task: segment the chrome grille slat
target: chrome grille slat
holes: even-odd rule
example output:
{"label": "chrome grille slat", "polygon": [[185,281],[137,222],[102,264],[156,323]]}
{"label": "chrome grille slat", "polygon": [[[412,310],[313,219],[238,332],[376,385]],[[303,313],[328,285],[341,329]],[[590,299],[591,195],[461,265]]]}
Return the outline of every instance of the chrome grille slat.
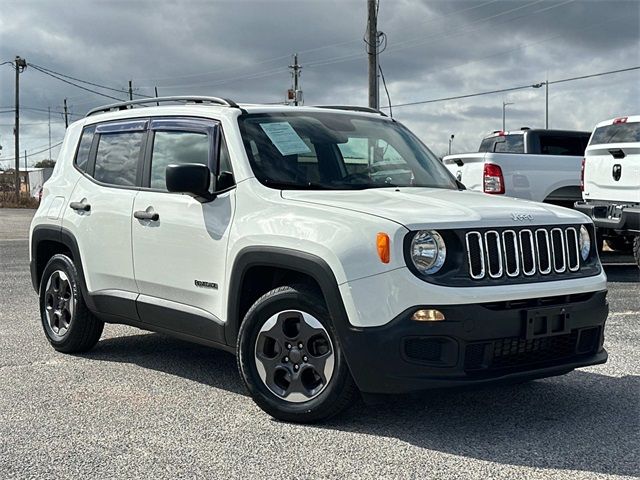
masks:
{"label": "chrome grille slat", "polygon": [[[532,231],[528,229],[524,229],[519,232],[520,250],[522,253],[522,270],[525,276],[530,276],[536,274],[536,253],[534,241],[534,236]],[[525,249],[529,249],[532,267],[533,268],[529,269],[526,268],[526,264],[524,256]],[[529,240],[527,243],[523,238],[524,235],[528,236]]]}
{"label": "chrome grille slat", "polygon": [[[552,269],[552,258],[550,246],[549,237],[547,230],[543,229],[537,229],[535,233],[536,247],[536,252],[538,265],[539,269],[538,268],[539,273],[545,275],[550,273]],[[539,237],[541,232],[544,236],[544,250],[547,254],[546,259],[548,266],[548,268],[542,268],[543,263],[541,262],[540,255],[541,247]]]}
{"label": "chrome grille slat", "polygon": [[[577,231],[574,227],[570,227],[565,230],[565,234],[567,257],[567,261],[569,270],[573,272],[578,271],[580,267],[580,255],[579,257],[580,250]],[[575,261],[572,265],[572,249],[575,256]],[[573,241],[572,241],[570,237],[573,237]]]}
{"label": "chrome grille slat", "polygon": [[[560,273],[564,273],[566,270],[566,257],[564,235],[563,230],[559,228],[553,228],[551,231],[551,241],[553,256],[553,267],[555,272]],[[555,239],[557,236],[559,245],[562,255],[562,263],[559,268],[557,259],[561,256],[557,251]]]}
{"label": "chrome grille slat", "polygon": [[[484,236],[485,244],[486,248],[485,248],[487,264],[487,268],[490,278],[500,278],[503,274],[502,248],[499,233],[493,230],[491,231],[487,231]],[[496,259],[498,263],[498,267],[495,273],[492,270],[491,246],[496,249]]]}
{"label": "chrome grille slat", "polygon": [[[509,277],[517,277],[520,273],[520,253],[518,247],[517,235],[515,231],[511,230],[505,230],[502,234],[502,238],[504,257],[505,271]],[[509,247],[513,248],[514,253],[513,260],[515,267],[511,272],[510,268]]]}
{"label": "chrome grille slat", "polygon": [[[478,232],[472,231],[474,232],[469,232],[465,235],[467,250],[467,254],[469,269],[470,274],[473,279],[480,279],[484,278],[485,274],[484,247],[482,240],[482,235]],[[474,268],[471,250],[471,241],[478,248],[479,252],[480,267],[480,271],[477,273],[474,272]],[[470,238],[474,236],[474,239]]]}
{"label": "chrome grille slat", "polygon": [[489,279],[528,277],[538,274],[547,275],[553,272],[557,274],[580,271],[580,259],[578,231],[575,226],[531,229],[504,229],[481,231],[468,231],[465,235],[467,260],[470,277],[475,280]]}

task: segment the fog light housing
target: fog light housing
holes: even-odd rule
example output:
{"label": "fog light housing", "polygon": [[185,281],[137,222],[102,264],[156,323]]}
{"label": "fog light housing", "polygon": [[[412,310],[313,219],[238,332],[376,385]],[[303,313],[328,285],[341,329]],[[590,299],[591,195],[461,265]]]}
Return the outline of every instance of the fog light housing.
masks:
{"label": "fog light housing", "polygon": [[411,319],[415,321],[425,322],[442,321],[446,319],[443,313],[436,309],[421,309],[416,311],[415,311],[411,318]]}

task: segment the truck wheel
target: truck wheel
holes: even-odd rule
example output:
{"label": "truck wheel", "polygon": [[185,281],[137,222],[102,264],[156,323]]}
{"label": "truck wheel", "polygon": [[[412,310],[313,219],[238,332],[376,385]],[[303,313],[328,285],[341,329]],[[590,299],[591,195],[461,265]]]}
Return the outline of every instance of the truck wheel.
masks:
{"label": "truck wheel", "polygon": [[270,291],[258,299],[248,311],[240,327],[237,346],[238,364],[241,375],[250,393],[257,405],[278,420],[302,423],[309,423],[328,418],[341,412],[353,403],[358,393],[349,371],[323,299],[303,286],[283,286]]}
{"label": "truck wheel", "polygon": [[632,237],[620,236],[619,237],[609,238],[605,241],[611,250],[621,253],[630,254],[633,250],[633,244],[634,242]]}
{"label": "truck wheel", "polygon": [[634,239],[633,244],[633,254],[637,264],[640,269],[640,235],[636,235]]}
{"label": "truck wheel", "polygon": [[79,275],[73,261],[65,255],[57,254],[50,259],[44,270],[40,285],[39,295],[41,319],[44,331],[53,348],[60,352],[69,353],[84,352],[93,347],[98,341],[103,331],[104,323],[93,315],[88,309],[84,301],[79,284]]}

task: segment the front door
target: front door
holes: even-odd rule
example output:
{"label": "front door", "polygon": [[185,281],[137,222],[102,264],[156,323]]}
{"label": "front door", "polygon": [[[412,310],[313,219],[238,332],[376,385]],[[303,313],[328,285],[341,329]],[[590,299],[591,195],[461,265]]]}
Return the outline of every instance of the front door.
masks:
{"label": "front door", "polygon": [[212,201],[203,203],[186,194],[171,193],[166,190],[165,175],[168,164],[199,163],[208,165],[213,175],[217,172],[220,128],[215,121],[194,119],[158,119],[151,122],[146,155],[143,183],[144,189],[139,192],[134,201],[134,215],[132,227],[135,278],[139,292],[138,309],[141,321],[157,328],[215,341],[223,341],[222,304],[226,254],[230,225],[235,205],[235,190],[231,189],[219,195]]}

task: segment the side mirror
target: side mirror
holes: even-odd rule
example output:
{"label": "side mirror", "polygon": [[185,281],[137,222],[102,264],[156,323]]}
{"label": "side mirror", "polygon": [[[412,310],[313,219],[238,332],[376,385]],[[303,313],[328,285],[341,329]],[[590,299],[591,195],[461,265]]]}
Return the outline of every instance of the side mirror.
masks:
{"label": "side mirror", "polygon": [[216,197],[209,190],[211,179],[211,174],[209,169],[206,165],[195,163],[189,163],[187,164],[181,164],[177,165],[173,164],[168,165],[166,169],[166,185],[169,192],[187,193],[200,201],[211,201]]}

